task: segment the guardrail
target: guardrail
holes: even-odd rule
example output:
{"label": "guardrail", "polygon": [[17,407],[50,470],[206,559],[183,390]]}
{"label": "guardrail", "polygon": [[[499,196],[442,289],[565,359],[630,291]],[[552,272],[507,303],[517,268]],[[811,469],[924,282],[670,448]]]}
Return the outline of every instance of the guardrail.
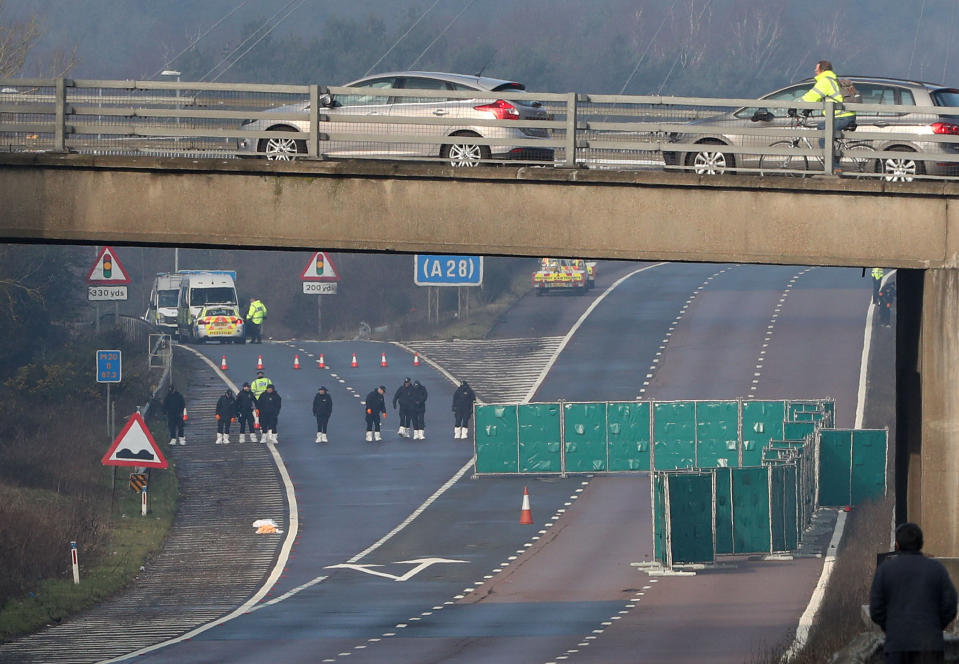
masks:
{"label": "guardrail", "polygon": [[[427,161],[466,165],[510,163],[569,168],[668,169],[705,175],[730,173],[807,176],[832,172],[833,150],[841,151],[843,175],[900,181],[959,178],[959,127],[948,119],[959,114],[959,108],[877,104],[845,104],[859,115],[858,130],[836,134],[828,121],[822,129],[796,125],[787,115],[787,109],[810,110],[819,121],[836,113],[835,104],[771,100],[679,97],[355,88],[302,85],[231,84],[127,80],[123,81],[57,79],[0,79],[0,151],[33,151],[199,158],[258,157],[312,159],[363,158]],[[520,112],[489,110],[499,99]]]}

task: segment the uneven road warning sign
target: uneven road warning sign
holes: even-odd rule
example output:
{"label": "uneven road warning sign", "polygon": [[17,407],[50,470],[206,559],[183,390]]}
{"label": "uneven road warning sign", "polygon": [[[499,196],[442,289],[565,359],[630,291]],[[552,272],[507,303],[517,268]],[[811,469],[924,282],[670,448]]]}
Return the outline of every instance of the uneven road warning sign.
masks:
{"label": "uneven road warning sign", "polygon": [[102,459],[102,465],[149,467],[156,468],[168,468],[168,463],[149,431],[140,413],[134,413],[130,418],[107,452]]}

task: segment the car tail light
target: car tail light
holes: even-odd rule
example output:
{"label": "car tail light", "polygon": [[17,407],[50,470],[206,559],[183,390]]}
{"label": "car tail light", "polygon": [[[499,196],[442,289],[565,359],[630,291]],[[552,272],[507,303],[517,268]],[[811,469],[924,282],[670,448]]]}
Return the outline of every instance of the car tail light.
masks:
{"label": "car tail light", "polygon": [[934,134],[959,135],[959,125],[947,122],[937,122],[930,125]]}
{"label": "car tail light", "polygon": [[496,100],[495,102],[474,107],[474,110],[481,111],[492,112],[497,119],[502,120],[514,120],[519,119],[519,112],[515,106],[504,100]]}

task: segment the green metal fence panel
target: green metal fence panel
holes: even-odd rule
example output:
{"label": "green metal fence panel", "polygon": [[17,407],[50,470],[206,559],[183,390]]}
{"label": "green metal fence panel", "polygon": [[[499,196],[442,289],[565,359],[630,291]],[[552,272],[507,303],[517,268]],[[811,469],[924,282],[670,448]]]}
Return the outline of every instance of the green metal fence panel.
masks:
{"label": "green metal fence panel", "polygon": [[678,402],[653,402],[653,467],[657,470],[690,469],[695,466],[695,402],[688,401]]}
{"label": "green metal fence panel", "polygon": [[671,564],[667,556],[667,512],[666,489],[667,481],[665,473],[653,473],[651,484],[653,520],[653,533],[654,559],[665,565]]}
{"label": "green metal fence panel", "polygon": [[713,532],[712,491],[713,487],[712,476],[708,473],[691,472],[668,474],[670,537],[670,564],[712,562],[715,558]]}
{"label": "green metal fence panel", "polygon": [[819,505],[824,506],[840,507],[851,504],[851,474],[852,430],[821,429],[819,433]]}
{"label": "green metal fence panel", "polygon": [[519,426],[519,470],[523,473],[545,473],[562,472],[560,410],[558,403],[536,403],[534,404],[522,404],[517,407]]}
{"label": "green metal fence panel", "polygon": [[887,430],[853,430],[852,435],[852,455],[851,504],[859,504],[864,501],[884,498],[886,490]]}
{"label": "green metal fence panel", "polygon": [[782,401],[743,401],[742,406],[742,442],[743,450],[741,466],[760,466],[762,458],[762,449],[771,440],[781,440],[785,438],[783,429],[786,413],[786,403]]}
{"label": "green metal fence panel", "polygon": [[517,473],[519,469],[518,460],[519,443],[517,421],[517,405],[478,405],[475,409],[475,439],[476,473]]}
{"label": "green metal fence panel", "polygon": [[731,466],[739,466],[739,405],[737,401],[697,401],[695,405],[696,427],[696,467],[707,468]]}
{"label": "green metal fence panel", "polygon": [[733,539],[735,553],[765,553],[770,551],[770,521],[768,469],[763,467],[732,468]]}
{"label": "green metal fence panel", "polygon": [[797,464],[792,464],[785,465],[784,490],[783,498],[785,550],[795,550],[798,546],[801,534],[799,523],[798,496],[798,471]]}
{"label": "green metal fence panel", "polygon": [[[783,427],[784,439],[789,440],[801,440],[807,435],[813,434],[817,426],[817,421],[807,420],[805,421],[790,421],[784,422]],[[816,413],[802,413],[799,415],[816,415]],[[823,416],[819,413],[820,418]]]}
{"label": "green metal fence panel", "polygon": [[564,434],[566,471],[573,472],[605,471],[607,467],[607,429],[606,412],[607,406],[605,402],[598,403],[564,403]]}
{"label": "green metal fence panel", "polygon": [[786,543],[784,510],[785,477],[784,465],[779,464],[771,466],[769,470],[770,476],[770,521],[771,549],[775,551],[786,551]]}
{"label": "green metal fence panel", "polygon": [[650,402],[609,402],[607,413],[608,445],[608,466],[610,471],[623,471],[632,470],[641,471],[650,469]]}
{"label": "green metal fence panel", "polygon": [[732,468],[727,467],[714,469],[715,483],[715,550],[717,554],[730,554],[734,553],[733,535],[732,494],[731,495],[732,483],[731,476]]}

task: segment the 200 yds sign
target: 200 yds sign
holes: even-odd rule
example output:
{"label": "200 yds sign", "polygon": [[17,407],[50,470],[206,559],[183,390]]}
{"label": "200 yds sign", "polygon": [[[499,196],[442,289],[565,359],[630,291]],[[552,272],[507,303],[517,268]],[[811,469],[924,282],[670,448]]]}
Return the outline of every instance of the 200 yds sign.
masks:
{"label": "200 yds sign", "polygon": [[303,294],[315,294],[319,295],[326,294],[336,294],[337,290],[337,282],[303,282]]}

